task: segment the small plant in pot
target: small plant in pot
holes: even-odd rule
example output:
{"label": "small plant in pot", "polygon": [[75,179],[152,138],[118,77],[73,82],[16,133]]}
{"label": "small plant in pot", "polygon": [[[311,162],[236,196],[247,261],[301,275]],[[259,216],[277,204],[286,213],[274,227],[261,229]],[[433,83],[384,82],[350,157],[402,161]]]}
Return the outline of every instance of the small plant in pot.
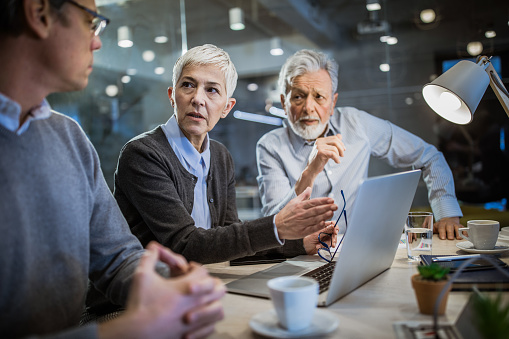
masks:
{"label": "small plant in pot", "polygon": [[[418,266],[419,273],[413,275],[411,279],[413,288],[417,299],[420,312],[424,314],[433,314],[435,303],[442,290],[448,281],[449,268],[445,268],[435,263],[424,266]],[[445,313],[448,296],[451,288],[450,286],[440,303],[438,310],[438,314],[441,315]]]}
{"label": "small plant in pot", "polygon": [[475,316],[474,321],[481,336],[485,339],[505,339],[509,337],[509,303],[504,303],[502,299],[502,294],[500,293],[495,297],[491,297],[485,294],[476,293],[474,300],[474,310]]}

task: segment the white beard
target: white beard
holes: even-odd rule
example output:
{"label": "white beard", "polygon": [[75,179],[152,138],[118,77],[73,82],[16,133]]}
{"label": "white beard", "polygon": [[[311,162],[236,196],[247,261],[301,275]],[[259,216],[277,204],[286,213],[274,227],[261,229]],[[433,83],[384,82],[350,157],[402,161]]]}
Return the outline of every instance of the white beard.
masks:
{"label": "white beard", "polygon": [[289,125],[295,133],[304,139],[309,140],[315,140],[323,134],[326,128],[327,123],[322,123],[319,119],[317,125],[311,126],[307,126],[300,123],[300,119],[296,122],[293,122],[289,117],[288,119]]}

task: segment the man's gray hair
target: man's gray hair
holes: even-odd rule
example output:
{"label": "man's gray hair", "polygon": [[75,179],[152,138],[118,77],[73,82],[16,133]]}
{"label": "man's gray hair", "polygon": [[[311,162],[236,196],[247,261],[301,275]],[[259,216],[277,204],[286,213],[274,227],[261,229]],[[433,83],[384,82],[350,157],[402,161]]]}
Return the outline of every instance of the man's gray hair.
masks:
{"label": "man's gray hair", "polygon": [[[183,55],[179,57],[173,68],[173,87],[175,88],[184,68],[190,65],[213,65],[219,67],[222,71],[225,77],[226,87],[226,92],[228,99],[232,96],[237,84],[237,80],[238,76],[235,67],[228,54],[228,53],[214,45],[210,44],[207,44],[195,47],[189,50]],[[172,96],[175,92],[174,90]]]}
{"label": "man's gray hair", "polygon": [[289,91],[295,77],[309,73],[318,71],[322,69],[327,71],[332,81],[332,92],[335,93],[338,85],[338,64],[330,57],[323,53],[312,50],[303,49],[288,58],[280,71],[278,82],[280,92],[285,96]]}

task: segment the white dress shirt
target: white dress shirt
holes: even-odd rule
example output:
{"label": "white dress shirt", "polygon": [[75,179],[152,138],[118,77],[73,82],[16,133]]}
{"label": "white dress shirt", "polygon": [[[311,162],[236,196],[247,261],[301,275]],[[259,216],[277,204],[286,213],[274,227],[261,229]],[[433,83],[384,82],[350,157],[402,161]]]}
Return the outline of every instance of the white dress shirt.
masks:
{"label": "white dress shirt", "polygon": [[169,143],[182,165],[186,170],[197,178],[196,184],[194,190],[194,200],[193,209],[191,214],[196,226],[206,229],[210,229],[212,225],[209,206],[207,200],[207,178],[210,166],[210,146],[208,134],[206,136],[204,142],[204,149],[202,153],[198,152],[180,129],[174,115],[165,124],[161,126],[167,138]]}
{"label": "white dress shirt", "polygon": [[[339,207],[332,220],[337,218],[343,207],[343,203],[340,191],[343,190],[346,198],[346,212],[351,211],[361,180],[367,178],[370,156],[381,159],[394,167],[401,168],[414,167],[423,171],[423,179],[428,189],[428,197],[436,220],[446,217],[461,217],[462,213],[456,198],[452,173],[443,155],[432,145],[425,142],[420,138],[387,121],[378,118],[352,107],[336,108],[334,115],[330,118],[326,135],[341,134],[346,150],[338,165],[331,159],[315,180],[311,197],[331,196]],[[309,142],[294,133],[286,123],[284,127],[269,132],[260,139],[257,145],[258,182],[263,206],[262,211],[265,216],[276,213],[289,201],[296,196],[294,187],[307,163],[315,142]],[[372,199],[384,199],[383,195]],[[344,229],[344,225],[340,225],[340,232]]]}

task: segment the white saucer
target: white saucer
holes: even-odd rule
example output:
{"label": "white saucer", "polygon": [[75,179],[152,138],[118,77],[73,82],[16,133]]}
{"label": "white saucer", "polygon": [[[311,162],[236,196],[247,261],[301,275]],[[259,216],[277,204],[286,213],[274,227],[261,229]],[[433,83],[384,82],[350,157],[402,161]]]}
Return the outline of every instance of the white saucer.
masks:
{"label": "white saucer", "polygon": [[462,250],[470,253],[487,254],[495,254],[504,252],[509,250],[509,245],[506,244],[501,242],[497,242],[494,249],[490,250],[485,250],[475,249],[472,243],[468,241],[463,241],[465,242],[460,242],[456,244],[456,248],[457,247]]}
{"label": "white saucer", "polygon": [[277,315],[274,309],[256,314],[251,319],[249,324],[251,328],[255,333],[269,337],[280,338],[294,338],[325,335],[336,329],[339,323],[337,317],[329,311],[317,308],[314,313],[311,325],[305,329],[297,331],[289,331],[283,328],[279,323]]}

